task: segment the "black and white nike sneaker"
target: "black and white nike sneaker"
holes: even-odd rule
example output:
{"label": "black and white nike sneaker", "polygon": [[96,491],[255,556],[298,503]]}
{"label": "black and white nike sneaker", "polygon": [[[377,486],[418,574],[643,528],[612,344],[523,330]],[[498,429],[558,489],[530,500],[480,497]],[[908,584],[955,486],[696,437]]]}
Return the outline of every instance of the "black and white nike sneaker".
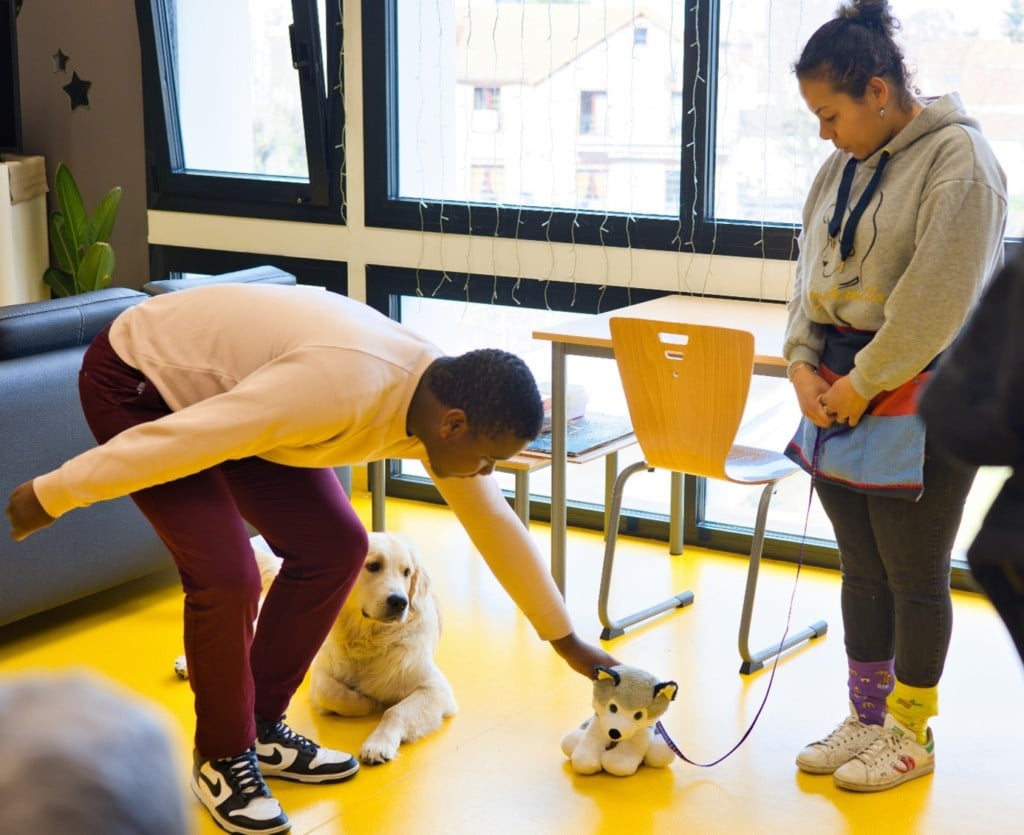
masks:
{"label": "black and white nike sneaker", "polygon": [[290,828],[289,820],[265,784],[257,762],[255,750],[251,748],[235,757],[203,760],[195,751],[191,785],[192,791],[208,810],[217,824],[226,831],[238,835],[262,835],[288,832]]}
{"label": "black and white nike sneaker", "polygon": [[322,747],[292,730],[284,721],[284,716],[276,722],[268,722],[257,717],[257,736],[255,747],[260,769],[264,776],[309,783],[324,783],[341,782],[354,776],[359,769],[359,762],[351,754]]}

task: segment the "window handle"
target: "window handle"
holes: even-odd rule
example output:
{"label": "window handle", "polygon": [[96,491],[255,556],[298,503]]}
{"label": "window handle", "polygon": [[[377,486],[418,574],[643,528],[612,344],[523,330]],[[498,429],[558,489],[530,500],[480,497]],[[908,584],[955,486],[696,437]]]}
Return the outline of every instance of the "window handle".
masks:
{"label": "window handle", "polygon": [[296,33],[295,24],[289,24],[289,36],[292,58],[293,68],[299,71],[300,75],[305,79],[309,80],[311,61],[309,44],[300,40]]}

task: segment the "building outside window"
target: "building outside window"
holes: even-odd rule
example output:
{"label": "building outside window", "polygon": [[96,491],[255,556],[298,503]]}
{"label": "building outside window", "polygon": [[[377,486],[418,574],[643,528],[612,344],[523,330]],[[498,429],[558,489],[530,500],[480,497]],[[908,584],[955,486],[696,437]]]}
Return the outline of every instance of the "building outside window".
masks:
{"label": "building outside window", "polygon": [[487,201],[499,201],[504,190],[504,183],[503,172],[500,167],[491,165],[474,165],[472,169],[472,192],[474,200]]}
{"label": "building outside window", "polygon": [[473,91],[474,99],[472,122],[474,131],[483,132],[495,132],[501,130],[500,109],[500,87],[475,87]]}
{"label": "building outside window", "polygon": [[605,135],[607,128],[607,93],[600,91],[581,91],[580,96],[579,134],[586,136]]}

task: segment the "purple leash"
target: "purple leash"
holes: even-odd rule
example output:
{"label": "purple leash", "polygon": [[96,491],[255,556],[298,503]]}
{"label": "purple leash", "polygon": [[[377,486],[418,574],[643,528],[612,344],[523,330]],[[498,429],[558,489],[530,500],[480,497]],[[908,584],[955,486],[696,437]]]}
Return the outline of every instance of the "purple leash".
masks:
{"label": "purple leash", "polygon": [[736,743],[725,753],[716,759],[706,763],[695,761],[686,756],[670,736],[660,720],[655,724],[654,732],[662,737],[670,749],[681,759],[688,764],[703,768],[712,767],[724,761],[743,745],[752,732],[766,705],[774,680],[783,645],[790,629],[794,600],[803,560],[803,554],[809,522],[816,473],[822,436],[820,428],[816,434],[812,462],[811,483],[805,515],[805,522],[798,552],[797,570],[790,597],[785,628],[780,643],[780,650],[775,656],[771,668],[768,684],[763,698],[749,726]]}

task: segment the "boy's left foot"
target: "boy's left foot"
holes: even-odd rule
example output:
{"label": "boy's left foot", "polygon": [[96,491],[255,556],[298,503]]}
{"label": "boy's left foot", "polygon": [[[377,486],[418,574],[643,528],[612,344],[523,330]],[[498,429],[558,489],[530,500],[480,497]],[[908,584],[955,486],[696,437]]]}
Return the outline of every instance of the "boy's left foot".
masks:
{"label": "boy's left foot", "polygon": [[274,777],[308,783],[325,783],[340,782],[351,778],[359,769],[359,762],[348,753],[322,747],[292,730],[284,721],[284,716],[278,722],[268,722],[257,717],[257,735],[255,747],[260,770],[265,777]]}
{"label": "boy's left foot", "polygon": [[895,720],[889,713],[885,720],[884,732],[882,736],[835,771],[833,777],[839,787],[853,791],[870,792],[885,790],[934,771],[934,742],[931,730],[927,730],[927,741],[923,744],[918,742],[916,734]]}

